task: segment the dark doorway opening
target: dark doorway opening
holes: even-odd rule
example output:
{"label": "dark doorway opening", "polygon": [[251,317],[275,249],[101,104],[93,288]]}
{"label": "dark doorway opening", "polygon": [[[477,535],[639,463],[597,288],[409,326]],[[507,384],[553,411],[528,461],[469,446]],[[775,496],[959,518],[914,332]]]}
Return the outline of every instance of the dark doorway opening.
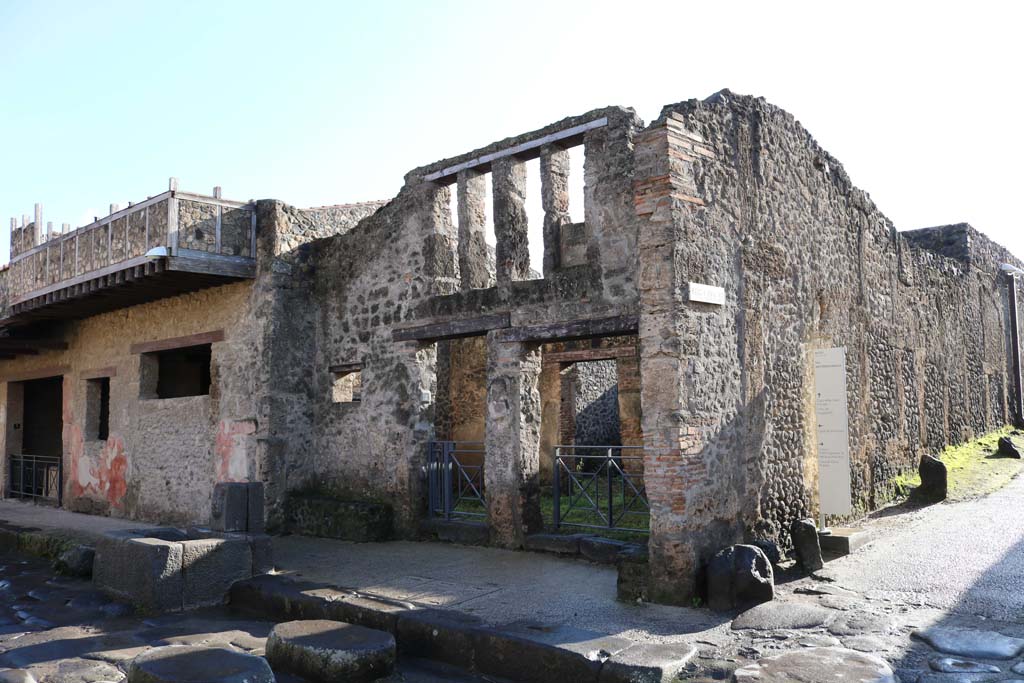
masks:
{"label": "dark doorway opening", "polygon": [[35,499],[60,505],[62,498],[63,474],[62,470],[63,450],[62,432],[63,390],[63,378],[59,376],[16,383],[9,385],[8,400],[9,419],[14,421],[9,427],[8,478],[7,496]]}

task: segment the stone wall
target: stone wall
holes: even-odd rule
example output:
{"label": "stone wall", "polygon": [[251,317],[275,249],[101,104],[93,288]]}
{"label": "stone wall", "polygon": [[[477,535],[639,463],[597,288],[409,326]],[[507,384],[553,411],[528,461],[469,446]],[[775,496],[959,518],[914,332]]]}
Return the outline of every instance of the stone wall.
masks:
{"label": "stone wall", "polygon": [[575,363],[568,372],[572,372],[572,413],[574,437],[574,443],[589,445],[620,445],[621,438],[619,422],[617,377],[616,364],[614,359]]}
{"label": "stone wall", "polygon": [[[0,369],[4,380],[5,452],[17,452],[16,431],[6,421],[13,406],[5,394],[15,381],[36,376],[63,376],[64,505],[72,510],[177,524],[207,523],[213,486],[216,481],[255,479],[255,442],[258,387],[251,369],[255,327],[248,311],[252,283],[242,282],[166,299],[88,318],[68,325],[64,335],[69,348],[5,361]],[[133,344],[208,332],[223,329],[224,341],[212,343],[212,387],[209,395],[167,399],[141,399],[140,354],[131,350]],[[95,440],[85,424],[88,380],[97,377],[110,377],[109,436],[104,440]]]}
{"label": "stone wall", "polygon": [[[877,506],[891,496],[890,477],[915,466],[920,454],[992,429],[1013,419],[1004,398],[1012,385],[1007,371],[1006,280],[989,254],[966,262],[947,257],[962,253],[963,229],[956,228],[908,238],[900,235],[863,192],[852,185],[839,163],[822,150],[792,116],[762,100],[723,92],[708,99],[669,106],[641,137],[636,156],[648,160],[638,172],[638,213],[641,218],[641,354],[647,482],[652,504],[651,558],[657,599],[678,602],[693,591],[697,568],[721,546],[753,537],[785,539],[788,522],[817,512],[812,351],[818,348],[846,346],[854,502],[860,512]],[[689,281],[725,287],[724,307],[688,301]],[[969,230],[980,251],[992,244]]]}

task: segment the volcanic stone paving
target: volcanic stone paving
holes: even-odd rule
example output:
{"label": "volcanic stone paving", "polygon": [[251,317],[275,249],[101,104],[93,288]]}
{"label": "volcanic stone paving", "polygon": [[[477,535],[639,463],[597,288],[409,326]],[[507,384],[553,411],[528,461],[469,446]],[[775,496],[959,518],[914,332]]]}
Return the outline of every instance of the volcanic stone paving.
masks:
{"label": "volcanic stone paving", "polygon": [[862,525],[872,540],[849,556],[832,561],[810,578],[791,568],[777,576],[776,600],[736,614],[614,601],[614,571],[577,561],[527,553],[422,543],[359,544],[357,553],[350,544],[292,537],[278,539],[274,548],[280,567],[303,578],[407,603],[413,607],[450,609],[482,619],[488,626],[508,630],[525,623],[535,639],[545,636],[558,647],[609,651],[612,663],[628,643],[696,650],[684,668],[684,680],[791,681],[901,681],[905,683],[962,683],[1024,680],[1024,514],[1024,478],[987,497],[959,503],[883,510]]}
{"label": "volcanic stone paving", "polygon": [[[5,552],[0,554],[0,683],[92,683],[124,681],[132,661],[154,660],[146,666],[156,675],[138,680],[158,680],[166,669],[182,676],[190,666],[209,676],[208,659],[225,666],[232,664],[224,649],[231,651],[241,662],[245,653],[262,657],[268,636],[275,623],[243,618],[225,609],[210,609],[149,618],[134,615],[127,605],[114,601],[93,589],[91,582],[57,576],[43,560]],[[477,681],[481,680],[419,662],[399,662],[396,672],[383,681],[417,683],[439,683],[443,681]],[[275,680],[285,683],[302,682],[300,677],[278,673]],[[249,678],[251,683],[269,678]],[[202,676],[188,680],[211,680]]]}

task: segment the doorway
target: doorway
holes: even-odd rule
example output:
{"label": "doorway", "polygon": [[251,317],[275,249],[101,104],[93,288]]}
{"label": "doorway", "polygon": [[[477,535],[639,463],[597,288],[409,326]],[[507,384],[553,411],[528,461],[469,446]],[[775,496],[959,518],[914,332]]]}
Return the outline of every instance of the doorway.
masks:
{"label": "doorway", "polygon": [[9,383],[8,400],[8,497],[27,498],[58,505],[62,503],[63,469],[62,411],[63,407],[63,376]]}

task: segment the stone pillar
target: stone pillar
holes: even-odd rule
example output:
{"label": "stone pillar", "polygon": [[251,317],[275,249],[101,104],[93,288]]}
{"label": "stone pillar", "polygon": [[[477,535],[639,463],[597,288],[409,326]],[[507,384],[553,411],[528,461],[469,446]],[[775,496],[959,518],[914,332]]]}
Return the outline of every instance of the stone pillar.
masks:
{"label": "stone pillar", "polygon": [[486,451],[485,460],[485,487],[492,544],[508,548],[521,547],[525,534],[540,531],[543,526],[540,510],[539,487],[539,453],[541,406],[538,388],[541,365],[540,351],[536,345],[498,342],[495,331],[488,334]]}
{"label": "stone pillar", "polygon": [[570,156],[567,150],[552,146],[545,146],[542,150],[540,161],[542,204],[544,212],[544,223],[543,228],[544,250],[543,275],[550,278],[561,265],[561,230],[563,225],[570,222],[569,205],[569,186]]}
{"label": "stone pillar", "polygon": [[457,185],[458,223],[458,259],[461,277],[461,289],[465,290],[489,287],[493,285],[492,277],[488,269],[488,251],[485,239],[486,217],[486,176],[470,169],[459,171]]}
{"label": "stone pillar", "polygon": [[526,177],[526,168],[524,163],[512,157],[504,157],[495,161],[492,166],[494,222],[497,243],[496,252],[496,280],[500,284],[529,278],[528,223],[525,205]]}
{"label": "stone pillar", "polygon": [[554,449],[559,443],[561,414],[561,364],[557,362],[547,362],[542,365],[539,383],[542,410],[540,440],[540,477],[542,486],[550,483],[552,479]]}

